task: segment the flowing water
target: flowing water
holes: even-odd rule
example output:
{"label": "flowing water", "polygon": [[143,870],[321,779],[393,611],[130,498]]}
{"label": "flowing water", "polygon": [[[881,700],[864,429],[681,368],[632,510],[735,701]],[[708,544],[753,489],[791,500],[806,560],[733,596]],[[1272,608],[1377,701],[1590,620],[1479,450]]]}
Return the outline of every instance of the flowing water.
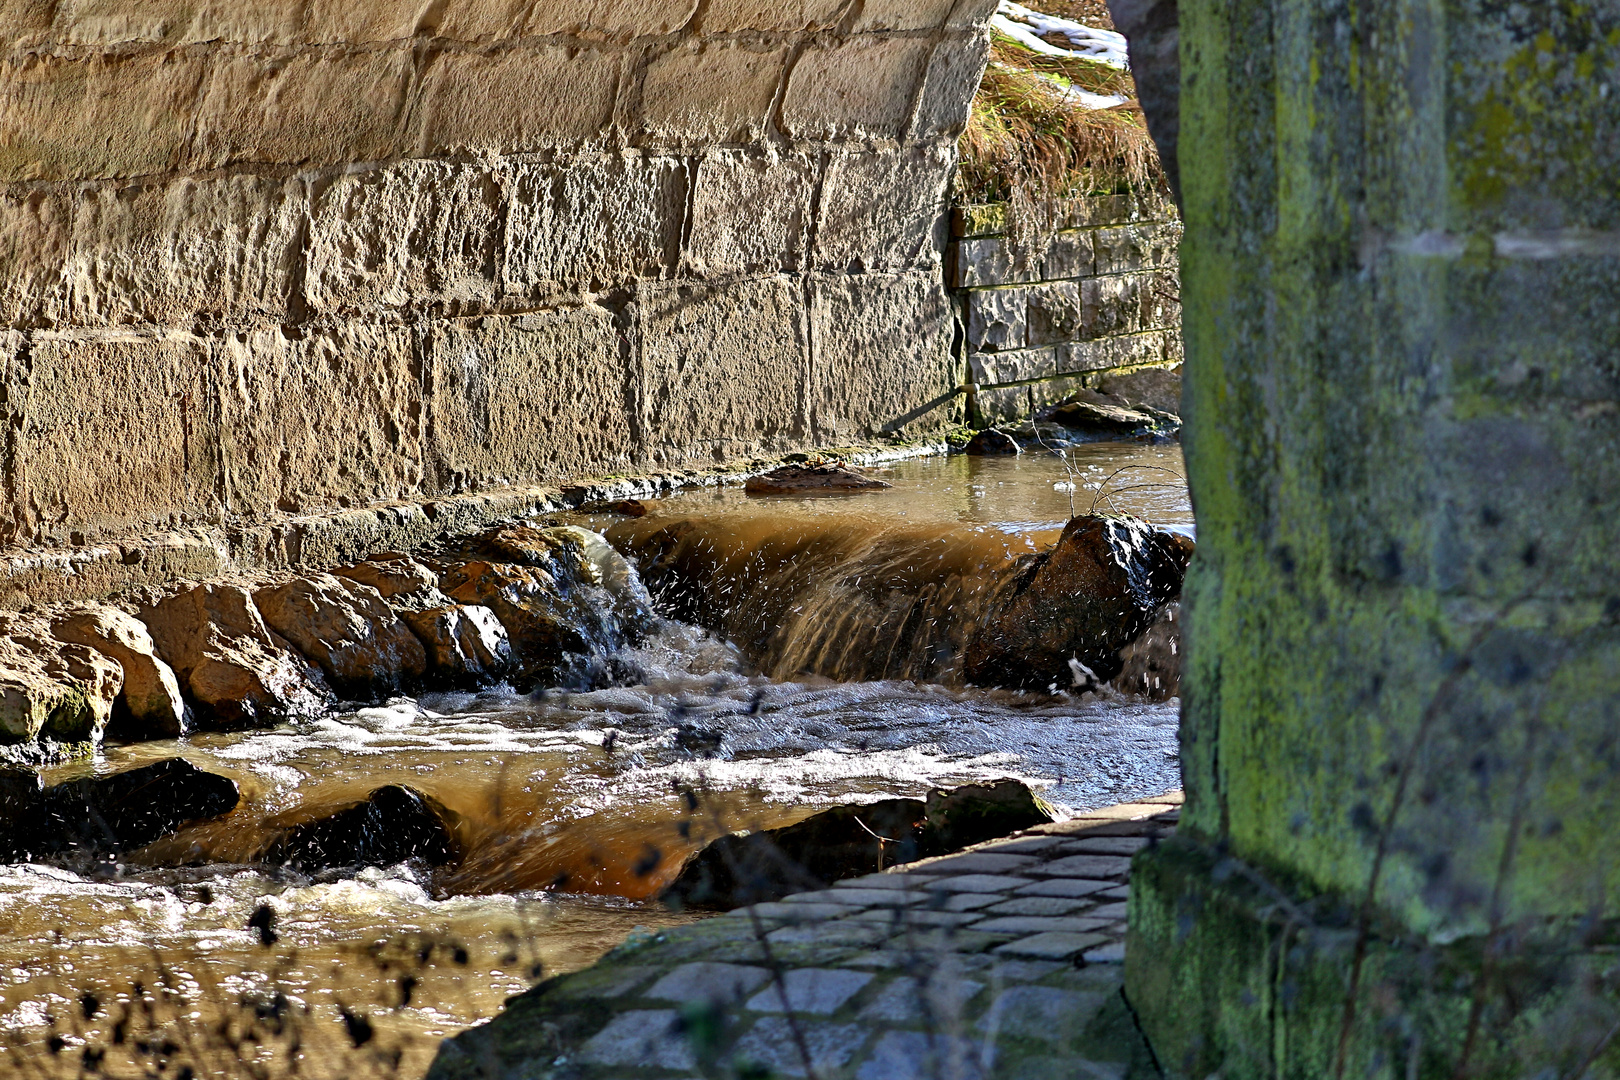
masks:
{"label": "flowing water", "polygon": [[[593,520],[624,546],[674,521],[695,522],[720,566],[715,594],[664,603],[718,632],[673,619],[613,663],[633,685],[519,696],[507,690],[401,699],[282,729],[108,748],[102,761],[53,768],[49,782],[178,755],[238,781],[243,803],[227,817],[190,827],[115,864],[0,867],[0,1064],[59,1076],[92,1061],[119,1074],[183,1059],[220,1072],[244,1072],[246,1060],[274,1075],[421,1074],[441,1037],[487,1017],[537,978],[586,965],[638,926],[654,928],[690,919],[651,900],[687,854],[721,831],[786,824],[827,805],[925,793],[930,787],[1012,775],[1030,781],[1060,808],[1087,808],[1178,787],[1175,706],[1115,694],[1019,693],[956,686],[952,656],[984,590],[1019,557],[1039,551],[1114,471],[1112,506],[1170,527],[1191,528],[1184,488],[1154,470],[1180,470],[1178,448],[1105,444],[1054,457],[913,459],[876,470],[893,489],[844,497],[750,497],[733,488],[674,494],[634,521]],[[409,784],[453,810],[462,860],[435,873],[411,865],[310,877],[254,863],[280,829],[352,802],[386,783]]]}

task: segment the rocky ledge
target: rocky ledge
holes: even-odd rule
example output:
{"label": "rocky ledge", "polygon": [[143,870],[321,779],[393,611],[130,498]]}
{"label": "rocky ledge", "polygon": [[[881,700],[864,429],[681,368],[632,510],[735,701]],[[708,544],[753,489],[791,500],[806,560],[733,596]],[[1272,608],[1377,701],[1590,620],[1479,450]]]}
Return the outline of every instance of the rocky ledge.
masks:
{"label": "rocky ledge", "polygon": [[580,685],[595,681],[602,656],[642,635],[653,619],[650,602],[630,565],[596,534],[573,526],[533,527],[514,523],[414,554],[384,553],[325,572],[221,580],[126,595],[120,603],[0,612],[0,756],[14,761],[38,760],[91,748],[107,734],[125,740],[172,737],[188,731],[260,728],[318,714],[340,700],[369,701],[428,687],[472,687],[505,678],[520,690],[539,685]]}

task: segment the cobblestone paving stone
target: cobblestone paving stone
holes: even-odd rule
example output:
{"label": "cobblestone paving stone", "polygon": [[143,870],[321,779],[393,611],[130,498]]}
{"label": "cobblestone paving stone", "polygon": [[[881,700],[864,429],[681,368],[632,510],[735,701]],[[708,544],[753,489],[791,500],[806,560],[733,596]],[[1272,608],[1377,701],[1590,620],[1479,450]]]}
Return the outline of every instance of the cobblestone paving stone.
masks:
{"label": "cobblestone paving stone", "polygon": [[429,1080],[691,1080],[697,1078],[815,1077],[821,1080],[1148,1080],[1160,1075],[1121,994],[1129,856],[1173,830],[1182,797],[1172,793],[1035,829],[961,853],[911,864],[657,934],[637,934],[592,968],[553,979],[510,1001],[501,1018],[445,1042]]}

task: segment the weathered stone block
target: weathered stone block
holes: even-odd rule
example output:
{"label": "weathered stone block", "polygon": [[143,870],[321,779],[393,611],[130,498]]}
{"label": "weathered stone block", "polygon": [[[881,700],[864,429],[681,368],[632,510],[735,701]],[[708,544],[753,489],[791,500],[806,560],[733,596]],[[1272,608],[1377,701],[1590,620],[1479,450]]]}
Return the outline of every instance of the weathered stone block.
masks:
{"label": "weathered stone block", "polygon": [[156,647],[143,623],[119,609],[101,607],[70,612],[52,620],[51,633],[58,641],[89,647],[119,663],[122,671],[122,686],[119,698],[126,716],[117,720],[118,735],[136,738],[174,738],[186,732],[186,709],[174,671],[156,655]]}
{"label": "weathered stone block", "polygon": [[275,64],[258,55],[215,56],[195,61],[201,66],[196,105],[183,113],[188,128],[186,166],[197,170],[214,169],[240,162],[318,164],[385,159],[400,156],[409,142],[400,126],[409,112],[408,92],[416,76],[412,54],[401,50],[361,51],[324,47],[296,53]]}
{"label": "weathered stone block", "polygon": [[953,244],[953,281],[958,289],[1020,283],[1032,283],[1092,276],[1095,267],[1091,243],[1092,232],[1085,230],[1069,230],[1053,235],[1045,254],[1037,256],[1021,254],[1002,236],[964,239]]}
{"label": "weathered stone block", "polygon": [[72,198],[61,191],[24,189],[0,195],[0,322],[25,325],[45,320],[56,322],[65,319],[71,287],[64,271],[72,233]]}
{"label": "weathered stone block", "polygon": [[[1099,329],[1093,305],[1082,306],[1082,290],[1088,299],[1099,291],[1110,294],[1118,289],[1113,282],[1104,279],[1084,282],[1067,281],[1042,283],[1019,291],[1026,299],[1026,342],[1030,345],[1056,344],[1081,337],[1083,331],[1089,335],[1127,329],[1123,326],[1110,326],[1106,331]],[[1112,311],[1112,306],[1103,310]]]}
{"label": "weathered stone block", "polygon": [[308,209],[304,182],[240,174],[210,179],[181,178],[139,186],[103,185],[83,188],[74,200],[71,246],[65,267],[71,290],[71,317],[76,323],[188,325],[199,317],[285,319],[293,282],[301,221]]}
{"label": "weathered stone block", "polygon": [[698,0],[584,0],[567,3],[533,3],[528,0],[485,0],[493,12],[508,8],[524,12],[527,18],[522,32],[526,35],[565,33],[622,38],[637,36],[659,36],[677,32],[690,23],[699,6]]}
{"label": "weathered stone block", "polygon": [[[184,45],[211,42],[287,44],[301,39],[300,30],[310,5],[296,0],[264,0],[247,5],[194,0],[68,0],[55,6],[49,37],[60,44],[101,47],[144,44]],[[375,9],[379,5],[347,5],[351,12],[360,6]],[[344,39],[327,37],[326,41]]]}
{"label": "weathered stone block", "polygon": [[410,161],[361,173],[346,174],[317,189],[309,225],[304,289],[308,305],[319,313],[372,315],[435,303],[452,309],[487,307],[497,295],[498,249],[501,236],[502,191],[496,178],[482,165]]}
{"label": "weathered stone block", "polygon": [[629,461],[633,455],[628,376],[620,345],[626,341],[612,311],[588,306],[514,318],[451,321],[433,325],[427,336],[427,422],[431,432],[430,457],[438,488],[457,488],[469,481],[487,482],[520,477],[538,479],[584,474]]}
{"label": "weathered stone block", "polygon": [[[435,56],[421,77],[419,130],[414,139],[415,153],[424,156],[466,151],[505,152],[602,143],[607,137],[625,61],[622,54],[590,48],[538,44],[479,52],[445,51]],[[380,156],[351,151],[344,160]]]}
{"label": "weathered stone block", "polygon": [[939,264],[946,240],[947,183],[956,158],[954,147],[942,146],[896,151],[879,150],[834,155],[827,164],[814,256],[818,268],[841,270],[895,270]]}
{"label": "weathered stone block", "polygon": [[812,418],[818,439],[868,438],[884,432],[939,426],[960,414],[960,400],[954,394],[960,379],[959,365],[951,353],[950,300],[937,278],[925,271],[901,275],[824,275],[815,277],[812,324],[816,361],[812,397]]}
{"label": "weathered stone block", "polygon": [[187,137],[204,71],[201,60],[180,54],[115,56],[101,55],[82,60],[37,54],[13,54],[0,63],[0,182],[161,174],[177,167],[186,156]]}
{"label": "weathered stone block", "polygon": [[204,340],[176,333],[40,331],[32,334],[30,369],[17,382],[25,386],[16,445],[20,520],[25,533],[41,538],[57,534],[56,521],[99,532],[169,524],[173,514],[212,520],[222,508],[217,484],[221,449],[221,420],[211,400],[216,367]]}
{"label": "weathered stone block", "polygon": [[704,11],[700,28],[703,33],[729,33],[747,30],[786,32],[831,29],[842,18],[848,7],[844,0],[711,0]]}
{"label": "weathered stone block", "polygon": [[806,436],[810,378],[803,293],[798,279],[780,276],[723,285],[654,285],[641,290],[637,302],[641,356],[639,416],[647,447],[658,460],[676,461],[698,456],[739,454]]}
{"label": "weathered stone block", "polygon": [[594,155],[552,164],[508,164],[509,196],[502,247],[501,285],[507,294],[548,293],[561,289],[584,290],[615,285],[636,277],[657,275],[676,261],[685,204],[688,165],[674,158],[636,155]]}
{"label": "weathered stone block", "polygon": [[675,145],[754,142],[762,135],[789,56],[786,47],[773,43],[697,40],[679,43],[647,62],[641,85],[641,96],[637,114],[644,136],[655,143]]}
{"label": "weathered stone block", "polygon": [[219,409],[225,429],[220,485],[234,511],[258,516],[278,509],[300,512],[405,497],[418,491],[423,477],[421,373],[407,328],[350,323],[342,327],[305,331],[295,338],[276,328],[226,336],[218,347],[222,382]]}
{"label": "weathered stone block", "polygon": [[966,297],[967,326],[966,335],[968,347],[975,351],[999,351],[1024,347],[1027,338],[1026,311],[1028,300],[1028,291],[1022,288],[1001,288],[970,291]]}
{"label": "weathered stone block", "polygon": [[813,159],[799,153],[783,156],[733,151],[712,152],[696,163],[691,215],[691,234],[686,250],[686,261],[697,273],[722,273],[761,270],[776,271],[797,269],[803,259],[805,238],[810,220],[817,165]]}
{"label": "weathered stone block", "polygon": [[1097,274],[1126,273],[1174,266],[1180,231],[1175,224],[1146,223],[1098,229],[1092,233]]}
{"label": "weathered stone block", "polygon": [[860,10],[851,28],[856,32],[935,29],[947,24],[958,26],[970,25],[973,20],[964,21],[958,7],[983,7],[982,0],[962,5],[954,0],[869,0]]}
{"label": "weathered stone block", "polygon": [[929,42],[906,38],[856,38],[840,43],[818,40],[807,46],[792,69],[782,109],[782,122],[787,135],[795,139],[898,138],[911,116],[914,99],[923,80],[931,47]]}
{"label": "weathered stone block", "polygon": [[976,34],[946,37],[934,46],[929,57],[916,116],[909,132],[910,137],[919,139],[940,138],[954,139],[961,135],[967,124],[972,97],[964,97],[961,92],[962,86],[977,86],[982,77],[988,53],[988,43],[985,35]]}

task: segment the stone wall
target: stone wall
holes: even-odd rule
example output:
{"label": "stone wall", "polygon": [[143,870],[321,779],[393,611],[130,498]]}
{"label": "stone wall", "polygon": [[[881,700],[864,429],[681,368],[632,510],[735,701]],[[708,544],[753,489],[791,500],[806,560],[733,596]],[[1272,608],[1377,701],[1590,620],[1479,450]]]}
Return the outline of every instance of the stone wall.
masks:
{"label": "stone wall", "polygon": [[988,0],[480,0],[212,3],[179,0],[80,0],[0,7],[0,544],[81,544],[170,527],[217,530],[272,522],[283,515],[372,506],[629,469],[664,468],[945,423],[962,409],[943,272],[946,189],[957,137],[984,61]]}
{"label": "stone wall", "polygon": [[1008,237],[1006,209],[1001,205],[961,207],[953,213],[949,274],[961,304],[969,378],[975,389],[975,419],[984,424],[1020,418],[1082,386],[1091,386],[1108,373],[1172,366],[1181,361],[1180,315],[1177,252],[1181,227],[1172,204],[1153,195],[1124,194],[1076,199],[1062,206],[1047,244],[1019,244]]}

